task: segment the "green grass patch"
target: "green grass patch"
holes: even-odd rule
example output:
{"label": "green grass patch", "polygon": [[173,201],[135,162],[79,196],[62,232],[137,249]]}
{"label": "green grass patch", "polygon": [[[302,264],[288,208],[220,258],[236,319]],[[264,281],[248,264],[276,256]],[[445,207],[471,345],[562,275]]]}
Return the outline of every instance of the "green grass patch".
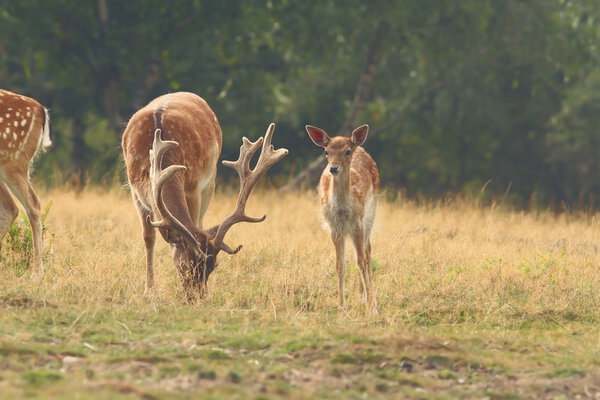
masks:
{"label": "green grass patch", "polygon": [[575,368],[567,368],[565,369],[559,369],[549,372],[542,374],[542,376],[549,378],[564,378],[579,377],[583,377],[587,374],[585,372],[579,369]]}
{"label": "green grass patch", "polygon": [[491,400],[517,400],[522,398],[521,396],[517,394],[512,392],[502,391],[486,391],[484,395],[485,397],[490,399]]}
{"label": "green grass patch", "polygon": [[22,378],[23,378],[27,385],[38,387],[44,386],[56,383],[64,378],[63,374],[59,372],[55,371],[47,370],[34,370],[30,371],[27,371],[22,374]]}
{"label": "green grass patch", "polygon": [[209,350],[206,354],[206,358],[210,360],[229,360],[233,358],[223,350],[219,349],[211,349],[213,350]]}

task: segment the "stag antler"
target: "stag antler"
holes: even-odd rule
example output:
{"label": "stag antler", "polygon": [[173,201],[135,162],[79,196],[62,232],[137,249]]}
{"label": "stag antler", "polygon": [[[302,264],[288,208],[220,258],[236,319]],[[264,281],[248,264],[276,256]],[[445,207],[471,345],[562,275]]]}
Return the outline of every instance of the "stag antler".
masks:
{"label": "stag antler", "polygon": [[149,174],[153,195],[153,199],[157,209],[162,217],[160,221],[152,221],[148,215],[148,219],[151,225],[158,228],[168,228],[174,230],[200,254],[206,256],[200,249],[198,243],[190,231],[178,220],[172,214],[165,205],[162,195],[163,186],[179,171],[188,169],[182,165],[172,165],[163,170],[161,168],[162,160],[165,153],[169,150],[175,148],[180,145],[175,141],[163,141],[161,138],[161,129],[155,129],[153,145],[149,152],[150,164],[150,169]]}
{"label": "stag antler", "polygon": [[[275,150],[271,143],[275,126],[272,122],[268,128],[264,137],[260,137],[256,142],[252,142],[243,136],[243,144],[240,148],[240,154],[238,160],[234,162],[230,161],[223,161],[223,165],[236,170],[240,179],[240,189],[235,210],[217,227],[212,228],[211,231],[216,231],[214,238],[214,244],[219,248],[230,254],[235,254],[241,249],[241,245],[234,250],[223,242],[223,238],[231,226],[239,222],[251,222],[255,223],[264,221],[266,215],[258,218],[250,217],[245,214],[245,207],[249,196],[255,185],[271,166],[279,161],[288,154],[288,150],[284,148]],[[250,162],[254,154],[262,143],[262,149],[258,161],[254,169],[250,169]]]}

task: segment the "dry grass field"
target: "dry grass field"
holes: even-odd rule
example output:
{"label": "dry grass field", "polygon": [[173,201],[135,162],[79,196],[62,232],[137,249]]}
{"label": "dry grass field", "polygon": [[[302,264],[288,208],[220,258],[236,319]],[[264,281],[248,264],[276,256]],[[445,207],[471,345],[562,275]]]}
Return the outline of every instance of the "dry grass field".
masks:
{"label": "dry grass field", "polygon": [[[27,247],[27,230],[17,227],[3,243],[0,262],[0,392],[3,398],[117,399],[208,398],[396,398],[441,399],[600,398],[600,253],[600,222],[596,215],[561,215],[517,212],[497,207],[480,208],[464,200],[419,206],[406,201],[381,201],[372,238],[374,277],[380,315],[368,319],[359,300],[358,275],[350,243],[346,246],[349,263],[348,311],[339,310],[333,248],[319,221],[316,193],[280,194],[268,191],[253,194],[248,207],[249,215],[269,214],[261,224],[239,224],[230,231],[226,242],[245,246],[237,255],[220,254],[218,267],[209,280],[210,295],[199,304],[186,305],[177,274],[171,262],[168,246],[160,239],[157,244],[157,299],[144,298],[145,263],[140,224],[127,191],[123,188],[87,190],[78,195],[64,189],[39,193],[48,211],[45,220],[45,280],[40,286],[32,283],[19,251]],[[235,193],[217,192],[204,222],[208,225],[219,222],[234,205]]]}

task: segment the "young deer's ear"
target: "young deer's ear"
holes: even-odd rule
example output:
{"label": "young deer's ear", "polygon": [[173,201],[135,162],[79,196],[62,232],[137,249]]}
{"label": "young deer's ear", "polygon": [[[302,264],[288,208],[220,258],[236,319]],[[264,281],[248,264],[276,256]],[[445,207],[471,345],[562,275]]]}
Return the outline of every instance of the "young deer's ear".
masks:
{"label": "young deer's ear", "polygon": [[351,139],[354,145],[359,146],[361,146],[365,141],[368,135],[369,126],[365,124],[357,128],[352,132]]}
{"label": "young deer's ear", "polygon": [[319,128],[310,125],[306,125],[306,130],[308,134],[311,139],[317,146],[325,147],[329,144],[330,138],[325,131]]}

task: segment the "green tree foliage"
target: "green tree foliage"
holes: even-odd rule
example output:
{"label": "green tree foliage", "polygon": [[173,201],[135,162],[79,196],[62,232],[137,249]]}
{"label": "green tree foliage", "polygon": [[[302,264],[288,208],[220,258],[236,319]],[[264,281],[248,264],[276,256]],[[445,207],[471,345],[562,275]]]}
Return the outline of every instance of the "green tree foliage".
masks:
{"label": "green tree foliage", "polygon": [[88,170],[94,180],[119,170],[119,138],[128,117],[152,98],[169,91],[188,90],[203,96],[218,114],[224,133],[224,158],[235,156],[241,135],[260,135],[271,120],[277,123],[280,144],[292,149],[293,157],[273,171],[283,176],[299,171],[319,154],[307,139],[302,126],[309,122],[334,133],[351,120],[371,124],[371,136],[366,145],[379,164],[384,185],[415,195],[431,197],[452,193],[477,194],[483,186],[491,196],[502,196],[524,207],[532,202],[578,205],[596,203],[597,179],[598,91],[600,76],[598,48],[600,5],[594,0],[463,0],[319,1],[254,0],[232,2],[135,0],[29,1],[0,3],[0,71],[3,87],[36,97],[52,109],[58,146],[55,152],[43,159],[39,172]]}

